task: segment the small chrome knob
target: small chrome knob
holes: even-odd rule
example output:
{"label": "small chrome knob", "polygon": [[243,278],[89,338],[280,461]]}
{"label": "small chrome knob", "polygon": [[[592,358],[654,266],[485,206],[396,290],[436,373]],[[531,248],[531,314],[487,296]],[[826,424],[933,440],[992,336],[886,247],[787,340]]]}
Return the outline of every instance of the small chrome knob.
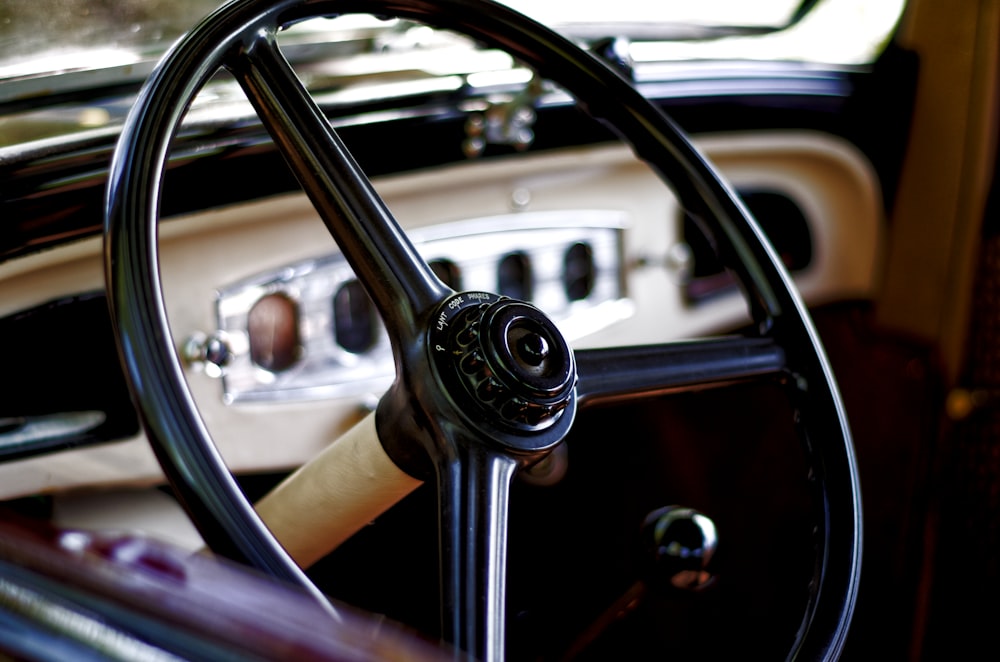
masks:
{"label": "small chrome knob", "polygon": [[181,352],[183,359],[193,367],[204,370],[206,374],[212,377],[217,377],[221,376],[225,367],[232,361],[234,354],[228,334],[221,331],[217,331],[209,335],[199,332],[192,334],[182,345]]}

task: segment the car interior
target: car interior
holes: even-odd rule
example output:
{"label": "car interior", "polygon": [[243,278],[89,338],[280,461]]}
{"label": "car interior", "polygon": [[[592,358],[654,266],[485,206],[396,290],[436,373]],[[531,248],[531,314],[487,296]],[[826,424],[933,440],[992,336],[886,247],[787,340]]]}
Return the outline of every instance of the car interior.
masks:
{"label": "car interior", "polygon": [[0,400],[0,658],[23,659],[603,660],[608,659],[949,659],[994,656],[1000,564],[1000,264],[997,136],[1000,123],[1000,2],[777,0],[751,8],[722,0],[697,7],[473,0],[211,0],[47,3],[16,0],[0,8],[0,336],[8,348]]}

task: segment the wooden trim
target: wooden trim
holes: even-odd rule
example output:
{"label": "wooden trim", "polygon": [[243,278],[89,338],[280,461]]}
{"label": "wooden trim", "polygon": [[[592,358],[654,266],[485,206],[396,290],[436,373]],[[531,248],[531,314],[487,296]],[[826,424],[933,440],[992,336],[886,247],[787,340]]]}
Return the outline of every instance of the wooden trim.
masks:
{"label": "wooden trim", "polygon": [[946,3],[921,0],[912,2],[901,29],[899,42],[919,54],[920,68],[915,111],[907,155],[899,185],[896,208],[890,224],[889,249],[877,316],[881,326],[935,346],[939,353],[945,380],[950,385],[957,380],[964,356],[973,281],[985,205],[989,191],[996,148],[998,108],[998,65],[1000,58],[1000,2],[996,0],[967,0]]}

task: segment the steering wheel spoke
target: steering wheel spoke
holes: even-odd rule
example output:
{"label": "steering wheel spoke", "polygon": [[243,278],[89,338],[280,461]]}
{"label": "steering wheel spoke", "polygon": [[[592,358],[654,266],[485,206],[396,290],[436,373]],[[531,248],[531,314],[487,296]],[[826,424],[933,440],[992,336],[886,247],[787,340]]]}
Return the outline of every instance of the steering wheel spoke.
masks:
{"label": "steering wheel spoke", "polygon": [[657,345],[578,350],[576,356],[579,379],[577,397],[582,406],[596,401],[616,398],[695,390],[736,382],[777,377],[787,372],[785,352],[779,344],[768,337],[754,338],[737,336],[711,339],[679,342]]}
{"label": "steering wheel spoke", "polygon": [[504,659],[504,624],[508,506],[510,485],[518,462],[508,455],[491,450],[478,442],[456,444],[455,455],[440,462],[437,469],[440,541],[442,630],[445,637],[472,658],[490,662],[498,662]]}
{"label": "steering wheel spoke", "polygon": [[368,291],[391,333],[416,334],[417,320],[439,302],[449,291],[438,279],[418,253],[326,117],[306,90],[276,44],[273,30],[260,30],[240,54],[231,59],[228,66],[243,88],[263,123],[351,266]]}

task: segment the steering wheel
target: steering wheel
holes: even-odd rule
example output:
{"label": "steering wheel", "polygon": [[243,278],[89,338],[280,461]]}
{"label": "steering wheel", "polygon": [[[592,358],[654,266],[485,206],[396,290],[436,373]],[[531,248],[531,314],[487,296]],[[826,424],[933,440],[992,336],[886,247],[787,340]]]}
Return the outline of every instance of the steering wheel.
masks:
{"label": "steering wheel", "polygon": [[[216,10],[170,50],[143,88],[124,127],[112,163],[106,203],[106,279],[120,352],[149,441],[180,498],[212,550],[311,588],[307,578],[248,504],[217,452],[188,392],[172,342],[162,297],[155,237],[168,146],[196,92],[223,66],[234,75],[379,311],[389,334],[397,376],[375,412],[374,428],[382,450],[409,474],[437,482],[440,533],[442,636],[462,651],[485,660],[503,659],[508,493],[514,473],[544,457],[566,437],[578,409],[605,398],[670,392],[741,380],[780,378],[791,395],[817,502],[816,556],[808,603],[788,657],[801,659],[836,658],[842,649],[855,602],[860,570],[861,529],[860,498],[852,441],[835,381],[804,305],[766,238],[731,189],[677,127],[612,69],[557,34],[509,9],[485,0],[236,0]],[[455,292],[441,283],[416,251],[278,49],[274,36],[280,29],[304,19],[347,13],[395,16],[462,33],[490,47],[501,49],[572,94],[586,111],[613,129],[672,189],[683,207],[699,219],[743,291],[756,330],[745,336],[644,347],[573,351],[552,322],[534,306],[485,292]]]}

